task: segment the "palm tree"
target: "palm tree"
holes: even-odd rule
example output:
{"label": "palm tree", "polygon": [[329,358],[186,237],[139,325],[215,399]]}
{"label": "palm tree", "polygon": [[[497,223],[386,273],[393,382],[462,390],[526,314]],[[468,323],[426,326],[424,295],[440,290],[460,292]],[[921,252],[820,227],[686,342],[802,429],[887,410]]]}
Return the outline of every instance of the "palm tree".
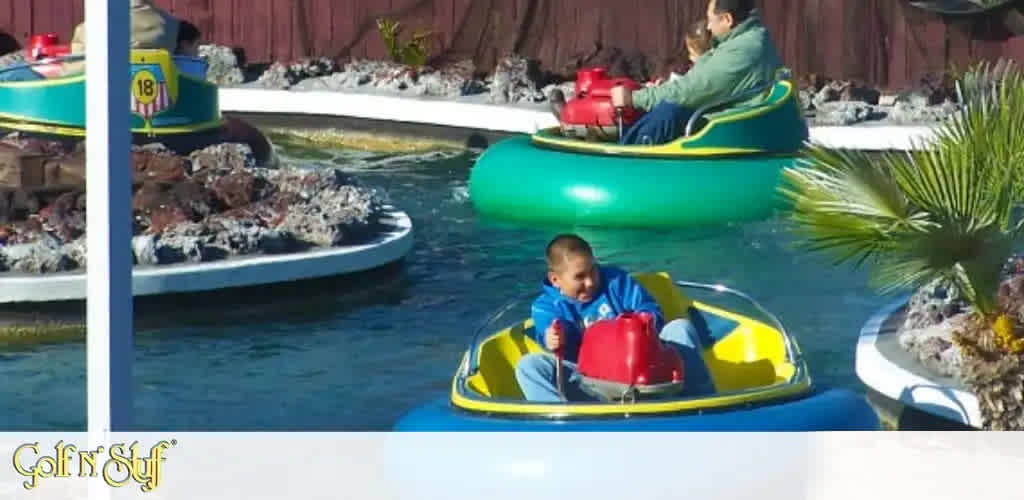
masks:
{"label": "palm tree", "polygon": [[[994,67],[982,64],[967,72],[958,86],[964,108],[937,128],[934,141],[914,151],[875,153],[832,149],[812,144],[806,149],[801,166],[785,170],[786,182],[782,192],[793,204],[792,219],[804,250],[834,253],[837,262],[872,263],[871,283],[883,292],[920,286],[938,279],[954,285],[973,308],[975,332],[959,332],[955,338],[966,357],[987,362],[997,358],[1015,359],[1007,371],[1024,373],[1020,353],[1024,351],[1024,325],[996,302],[1003,264],[1024,235],[1024,221],[1015,216],[1015,207],[1024,200],[1024,133],[1024,75],[1013,66],[1001,64]],[[1024,402],[1014,402],[1020,411],[1009,418],[1024,427]],[[988,413],[994,427],[1003,427],[1005,418]],[[965,380],[971,385],[972,376],[983,372],[965,367]],[[977,390],[1001,377],[986,376]]]}

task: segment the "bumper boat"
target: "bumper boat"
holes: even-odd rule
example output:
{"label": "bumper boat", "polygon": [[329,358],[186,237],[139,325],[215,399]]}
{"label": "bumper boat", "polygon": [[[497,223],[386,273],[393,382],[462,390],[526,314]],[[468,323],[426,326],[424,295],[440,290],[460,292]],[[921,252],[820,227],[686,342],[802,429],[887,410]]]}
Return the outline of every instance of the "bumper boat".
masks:
{"label": "bumper boat", "polygon": [[[594,108],[591,113],[562,113],[561,126],[541,130],[531,136],[516,136],[497,143],[483,152],[470,173],[470,197],[477,211],[487,217],[523,222],[619,227],[683,227],[768,218],[783,203],[777,192],[783,168],[794,164],[794,158],[810,135],[800,107],[796,88],[784,69],[775,81],[697,110],[686,126],[685,135],[670,143],[659,145],[624,145],[579,137],[581,128],[595,132],[589,136],[606,137],[609,127],[618,131],[610,110],[609,85],[623,82],[578,75],[575,99],[567,104]],[[620,119],[635,117],[633,110],[621,110]],[[757,104],[740,106],[756,96],[765,96]]]}
{"label": "bumper boat", "polygon": [[[721,286],[687,282],[674,282],[666,273],[637,274],[636,279],[658,300],[666,319],[688,318],[701,339],[700,353],[710,383],[698,384],[692,375],[695,363],[685,363],[681,390],[643,392],[635,390],[622,391],[622,397],[582,402],[543,403],[526,401],[515,377],[515,367],[522,356],[545,351],[532,338],[532,320],[518,321],[512,319],[529,310],[530,298],[517,299],[497,312],[478,330],[452,380],[450,394],[427,403],[405,414],[394,426],[399,431],[763,431],[877,430],[880,422],[862,395],[843,389],[825,388],[814,385],[798,346],[778,320],[747,295]],[[688,294],[710,294],[711,300],[696,300]],[[738,307],[723,308],[722,303],[738,300]],[[586,371],[580,358],[580,370]]]}
{"label": "bumper boat", "polygon": [[[224,123],[219,110],[218,87],[206,80],[207,63],[202,59],[172,55],[165,50],[131,50],[129,79],[131,86],[132,131],[136,136],[161,137],[206,133],[220,128]],[[85,73],[75,75],[31,81],[0,82],[0,129],[74,138],[84,137],[86,120]],[[37,47],[29,58],[29,65],[38,72],[48,76],[62,64],[84,61],[84,57],[62,53],[40,52]],[[0,69],[0,72],[16,69],[11,67]]]}

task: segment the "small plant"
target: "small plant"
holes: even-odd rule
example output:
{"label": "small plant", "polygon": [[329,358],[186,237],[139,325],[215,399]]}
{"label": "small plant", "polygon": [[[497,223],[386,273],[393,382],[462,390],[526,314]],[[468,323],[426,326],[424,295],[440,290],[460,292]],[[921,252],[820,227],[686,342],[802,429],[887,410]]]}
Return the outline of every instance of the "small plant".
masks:
{"label": "small plant", "polygon": [[402,29],[401,23],[384,18],[376,20],[379,32],[387,48],[389,56],[394,62],[417,68],[422,67],[426,62],[430,47],[430,38],[434,33],[430,31],[418,31],[412,34],[408,42],[403,43],[398,39]]}
{"label": "small plant", "polygon": [[1024,198],[1024,111],[1024,74],[1013,63],[1001,62],[992,67],[983,63],[965,71],[956,86],[964,109],[936,128],[934,141],[925,148],[899,153],[872,154],[811,144],[803,155],[801,167],[786,168],[783,192],[793,204],[793,221],[803,249],[834,252],[838,262],[872,263],[872,282],[883,291],[919,287],[937,280],[952,284],[972,308],[966,322],[953,333],[953,343],[959,347],[963,358],[962,381],[978,398],[984,428],[1000,430],[1024,430],[1024,273],[1020,273],[1021,264],[1014,262],[1015,277],[1004,279],[1005,260],[1024,242],[1024,218],[1020,217]]}

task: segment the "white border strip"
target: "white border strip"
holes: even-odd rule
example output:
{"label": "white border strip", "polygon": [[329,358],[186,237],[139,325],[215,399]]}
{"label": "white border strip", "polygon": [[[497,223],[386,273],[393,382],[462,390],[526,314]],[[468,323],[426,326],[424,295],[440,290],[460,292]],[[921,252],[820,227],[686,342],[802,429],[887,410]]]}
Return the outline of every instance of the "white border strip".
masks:
{"label": "white border strip", "polygon": [[[337,116],[455,127],[511,133],[533,133],[543,128],[556,126],[557,122],[550,111],[534,109],[528,106],[503,105],[459,102],[441,98],[396,96],[374,94],[325,91],[299,91],[240,88],[221,88],[219,94],[221,111],[289,114],[296,115],[304,114]],[[927,126],[887,126],[863,125],[859,126],[819,126],[810,128],[811,140],[828,146],[870,150],[891,149],[911,149],[915,142],[930,138],[931,128]]]}
{"label": "white border strip", "polygon": [[[86,43],[91,55],[86,76],[86,125],[90,132],[86,139],[86,180],[88,186],[86,220],[89,230],[87,237],[91,266],[81,280],[88,287],[87,314],[87,429],[91,442],[104,442],[111,431],[123,429],[131,423],[133,411],[132,379],[133,339],[133,313],[131,291],[131,199],[130,114],[124,108],[130,97],[129,54],[124,49],[129,43],[129,2],[125,0],[86,0]],[[93,480],[89,498],[109,498],[109,492]]]}
{"label": "white border strip", "polygon": [[885,396],[923,411],[980,428],[982,421],[977,399],[974,394],[950,387],[937,384],[933,381],[915,374],[892,362],[879,351],[876,344],[881,327],[887,319],[906,304],[908,300],[902,299],[887,305],[870,318],[861,330],[856,350],[855,372],[864,383]]}
{"label": "white border strip", "polygon": [[[200,291],[292,281],[364,271],[399,260],[409,252],[413,244],[413,226],[407,214],[388,207],[386,218],[397,228],[365,244],[313,250],[308,252],[244,257],[206,263],[146,267],[134,269],[132,279],[133,294],[137,296]],[[38,302],[85,299],[87,294],[86,272],[39,276],[0,277],[0,303],[23,302]]]}

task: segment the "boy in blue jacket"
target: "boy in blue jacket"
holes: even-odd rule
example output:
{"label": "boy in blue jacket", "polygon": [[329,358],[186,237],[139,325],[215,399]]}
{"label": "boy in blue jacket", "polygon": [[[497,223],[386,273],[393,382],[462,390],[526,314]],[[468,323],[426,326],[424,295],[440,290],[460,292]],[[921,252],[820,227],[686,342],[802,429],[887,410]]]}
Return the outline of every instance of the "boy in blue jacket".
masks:
{"label": "boy in blue jacket", "polygon": [[594,399],[580,389],[576,363],[584,331],[597,320],[612,319],[625,312],[646,312],[652,315],[655,328],[663,337],[695,351],[698,344],[696,332],[687,320],[677,320],[665,325],[663,313],[654,298],[624,270],[615,267],[597,265],[588,242],[575,235],[564,234],[556,237],[548,244],[546,251],[548,268],[547,277],[542,286],[543,292],[534,302],[531,309],[535,340],[551,352],[530,354],[523,357],[516,366],[516,378],[527,400],[551,402],[564,401],[556,386],[556,358],[551,354],[561,349],[563,354],[563,375],[565,379],[565,399],[572,400]]}

